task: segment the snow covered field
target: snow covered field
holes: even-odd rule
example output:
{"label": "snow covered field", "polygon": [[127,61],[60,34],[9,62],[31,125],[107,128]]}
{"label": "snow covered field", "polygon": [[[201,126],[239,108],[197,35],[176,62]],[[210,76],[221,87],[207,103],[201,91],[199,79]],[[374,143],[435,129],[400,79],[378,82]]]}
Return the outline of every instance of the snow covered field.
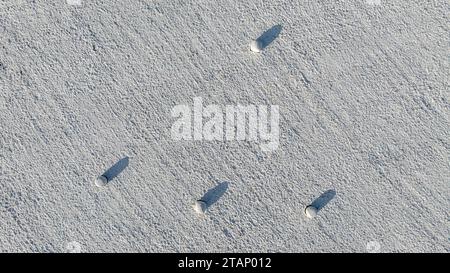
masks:
{"label": "snow covered field", "polygon": [[[0,252],[220,252],[449,252],[450,148],[450,3],[446,1],[354,0],[267,1],[145,0],[82,0],[79,5],[68,5],[78,1],[2,0],[0,6]],[[170,133],[173,124],[172,109],[181,104],[193,106],[195,97],[202,97],[204,105],[279,105],[279,145],[274,151],[262,151],[258,141],[174,140]],[[250,42],[274,26],[280,26],[279,35],[260,53],[250,52]],[[203,196],[212,202],[204,215],[197,214],[191,205]],[[104,187],[95,187],[95,179],[118,162],[107,175],[117,176]],[[321,206],[316,218],[307,219],[304,208],[312,203]]]}

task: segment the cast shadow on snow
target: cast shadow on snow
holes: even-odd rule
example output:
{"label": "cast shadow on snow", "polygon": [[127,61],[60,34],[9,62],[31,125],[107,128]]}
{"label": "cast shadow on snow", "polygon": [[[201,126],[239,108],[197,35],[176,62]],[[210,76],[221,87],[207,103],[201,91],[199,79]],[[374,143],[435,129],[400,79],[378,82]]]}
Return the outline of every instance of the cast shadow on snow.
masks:
{"label": "cast shadow on snow", "polygon": [[280,25],[276,25],[267,30],[260,36],[255,40],[258,42],[259,42],[262,48],[263,49],[264,49],[272,43],[279,35],[282,29],[282,26]]}
{"label": "cast shadow on snow", "polygon": [[129,157],[125,157],[121,159],[106,171],[104,172],[102,176],[106,177],[108,181],[111,181],[112,180],[120,174],[129,164]]}
{"label": "cast shadow on snow", "polygon": [[311,205],[317,209],[319,211],[323,208],[335,197],[336,193],[336,191],[334,190],[328,190],[323,193],[317,198],[313,201]]}
{"label": "cast shadow on snow", "polygon": [[228,182],[221,182],[216,186],[210,189],[205,193],[201,199],[201,200],[205,202],[207,207],[208,208],[218,201],[225,193],[227,191],[229,184]]}

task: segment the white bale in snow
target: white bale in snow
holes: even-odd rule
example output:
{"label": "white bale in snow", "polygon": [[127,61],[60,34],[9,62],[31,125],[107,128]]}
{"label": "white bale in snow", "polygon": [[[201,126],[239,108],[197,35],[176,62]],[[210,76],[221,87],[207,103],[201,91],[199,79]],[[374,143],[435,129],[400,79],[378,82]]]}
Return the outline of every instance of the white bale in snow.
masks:
{"label": "white bale in snow", "polygon": [[313,206],[310,205],[305,208],[305,214],[308,218],[312,219],[313,218],[317,215],[318,211],[314,206]]}
{"label": "white bale in snow", "polygon": [[207,208],[207,205],[205,201],[201,200],[197,200],[193,206],[194,210],[199,214],[204,214]]}
{"label": "white bale in snow", "polygon": [[251,42],[250,46],[250,50],[257,53],[261,52],[263,50],[263,46],[261,42],[262,41],[256,40],[255,40]]}
{"label": "white bale in snow", "polygon": [[95,184],[97,187],[101,187],[105,186],[108,182],[108,180],[105,176],[101,175],[99,176],[98,176],[95,182]]}

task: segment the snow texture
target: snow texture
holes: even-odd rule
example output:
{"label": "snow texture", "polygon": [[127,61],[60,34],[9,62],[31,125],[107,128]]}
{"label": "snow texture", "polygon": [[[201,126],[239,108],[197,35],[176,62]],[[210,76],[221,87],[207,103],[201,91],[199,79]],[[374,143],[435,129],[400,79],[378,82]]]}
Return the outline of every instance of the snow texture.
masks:
{"label": "snow texture", "polygon": [[[449,60],[449,1],[288,0],[252,1],[225,0],[221,1],[151,0],[87,1],[2,0],[0,8],[0,252],[215,252],[219,251],[270,252],[449,252],[450,123]],[[178,104],[192,105],[193,98],[199,96],[207,104],[230,105],[280,105],[280,146],[271,153],[262,152],[255,141],[173,141],[170,134],[172,124],[171,109]],[[280,26],[278,36],[258,55],[250,51],[249,44],[274,26]],[[208,204],[208,213],[200,219],[192,208],[193,202],[224,183]],[[307,219],[304,214],[305,207],[316,201],[323,205],[314,219]],[[105,172],[115,177],[104,187],[95,187],[94,180]]]}

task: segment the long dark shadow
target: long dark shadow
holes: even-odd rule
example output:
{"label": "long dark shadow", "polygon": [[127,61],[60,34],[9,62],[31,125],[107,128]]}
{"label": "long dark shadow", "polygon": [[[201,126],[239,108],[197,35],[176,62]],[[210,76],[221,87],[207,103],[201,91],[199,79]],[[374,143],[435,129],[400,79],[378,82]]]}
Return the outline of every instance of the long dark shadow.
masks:
{"label": "long dark shadow", "polygon": [[262,49],[266,48],[269,45],[278,37],[282,29],[282,26],[280,25],[276,25],[272,27],[264,32],[261,36],[256,39],[256,41],[260,43]]}
{"label": "long dark shadow", "polygon": [[228,182],[221,182],[216,186],[210,189],[205,193],[201,199],[202,200],[207,203],[206,204],[207,208],[208,208],[218,201],[225,193],[227,191],[229,184]]}
{"label": "long dark shadow", "polygon": [[129,157],[125,157],[121,159],[106,171],[103,174],[103,176],[107,178],[108,182],[112,180],[120,174],[129,164]]}
{"label": "long dark shadow", "polygon": [[335,197],[336,193],[336,191],[334,190],[328,190],[323,193],[317,198],[313,201],[311,205],[317,209],[319,211],[323,208]]}

